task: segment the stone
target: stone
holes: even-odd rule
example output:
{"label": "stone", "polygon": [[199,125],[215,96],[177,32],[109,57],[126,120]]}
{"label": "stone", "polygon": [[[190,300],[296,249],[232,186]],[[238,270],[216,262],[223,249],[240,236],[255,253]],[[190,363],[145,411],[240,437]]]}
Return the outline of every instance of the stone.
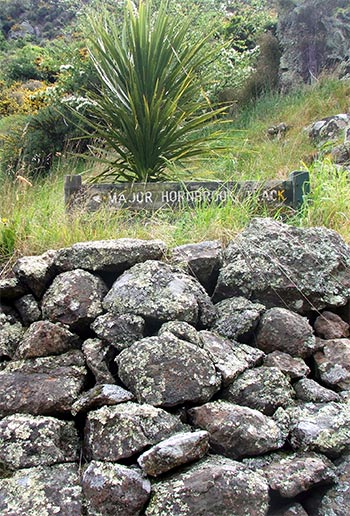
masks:
{"label": "stone", "polygon": [[56,251],[50,250],[43,254],[38,256],[26,256],[18,259],[13,267],[13,271],[23,284],[27,286],[32,291],[36,298],[40,299],[48,285],[52,280],[55,274],[54,259],[55,261]]}
{"label": "stone", "polygon": [[78,337],[63,326],[59,324],[55,324],[47,320],[35,322],[28,328],[18,346],[15,355],[15,359],[23,359],[40,357],[61,354],[79,347],[80,341]]}
{"label": "stone", "polygon": [[341,401],[339,394],[338,394],[333,391],[322,386],[315,381],[307,378],[303,378],[294,384],[293,387],[296,393],[296,397],[301,400],[309,402],[322,403],[327,403],[331,401]]}
{"label": "stone", "polygon": [[283,432],[273,419],[256,410],[224,401],[215,401],[190,409],[188,412],[191,423],[197,428],[208,431],[210,435],[210,447],[213,452],[235,459],[250,456],[260,455],[269,451],[278,449],[283,446],[288,434]]}
{"label": "stone", "polygon": [[267,367],[275,367],[279,369],[286,375],[293,379],[301,378],[309,375],[311,371],[303,359],[297,357],[293,357],[287,353],[279,351],[274,351],[268,354],[264,359],[263,365]]}
{"label": "stone", "polygon": [[324,342],[323,350],[318,352],[314,355],[314,359],[316,366],[318,378],[326,385],[335,388],[338,390],[350,390],[350,339],[333,339]]}
{"label": "stone", "polygon": [[103,305],[106,310],[118,315],[129,313],[143,317],[148,322],[158,324],[173,320],[181,320],[194,325],[199,324],[206,328],[211,325],[215,317],[215,309],[208,295],[198,281],[190,276],[178,271],[164,263],[156,261],[147,261],[141,264],[137,264],[120,276],[115,282],[103,301]]}
{"label": "stone", "polygon": [[27,291],[25,287],[16,276],[0,279],[0,300],[12,301],[21,297],[27,293]]}
{"label": "stone", "polygon": [[17,347],[24,334],[25,330],[19,322],[11,323],[8,317],[0,313],[0,361],[5,359],[9,359],[13,358]]}
{"label": "stone", "polygon": [[176,337],[184,341],[189,342],[203,348],[203,344],[201,340],[200,335],[196,329],[191,325],[183,321],[170,321],[163,324],[159,330],[158,337],[167,332],[171,333]]}
{"label": "stone", "polygon": [[261,316],[264,312],[266,307],[261,304],[254,303],[243,297],[232,297],[219,302],[215,305],[217,316],[212,329],[222,335],[228,338],[244,342],[249,342],[259,322]]}
{"label": "stone", "polygon": [[335,468],[332,462],[322,455],[312,452],[286,453],[284,452],[276,452],[262,458],[244,460],[244,463],[266,478],[271,490],[277,492],[282,498],[293,498],[317,485],[318,486],[333,483],[336,479]]}
{"label": "stone", "polygon": [[350,407],[349,403],[342,403],[331,402],[327,403],[305,403],[295,407],[290,407],[285,410],[290,419],[290,442],[293,449],[303,451],[313,451],[322,453],[331,458],[336,458],[349,449],[350,435]]}
{"label": "stone", "polygon": [[224,258],[214,295],[214,303],[229,297],[241,296],[262,304],[269,308],[278,306],[290,309],[301,314],[330,307],[345,305],[350,295],[350,249],[336,232],[325,228],[303,228],[293,227],[270,218],[255,218],[247,227],[224,251]]}
{"label": "stone", "polygon": [[295,357],[305,358],[313,354],[319,347],[318,343],[313,333],[313,329],[306,318],[302,316],[284,308],[276,307],[270,309],[265,312],[260,321],[256,336],[256,345],[266,353],[272,352],[278,350],[289,354]]}
{"label": "stone", "polygon": [[1,392],[0,403],[0,415],[4,416],[16,413],[26,413],[36,415],[49,415],[64,414],[70,411],[72,405],[79,395],[85,383],[87,372],[84,366],[84,361],[81,353],[77,351],[57,357],[49,357],[26,360],[14,361],[7,364],[5,368],[0,371],[0,388]]}
{"label": "stone", "polygon": [[97,317],[91,325],[91,328],[99,338],[111,344],[118,352],[144,337],[145,326],[145,322],[143,318],[137,315],[129,314],[115,315],[107,312],[107,313]]}
{"label": "stone", "polygon": [[121,239],[81,242],[67,248],[61,249],[57,252],[55,263],[59,270],[64,271],[69,271],[75,269],[83,269],[88,271],[101,272],[111,272],[120,274],[137,263],[143,262],[147,260],[160,260],[164,255],[166,251],[166,245],[163,241],[157,240],[144,240],[125,238]]}
{"label": "stone", "polygon": [[[217,370],[219,371],[222,377],[222,385],[225,387],[234,381],[239,375],[241,373],[250,367],[261,362],[264,355],[260,350],[244,345],[245,349],[238,344],[215,333],[204,330],[198,333],[203,343],[203,348],[209,355],[213,361]],[[245,348],[251,348],[248,350]]]}
{"label": "stone", "polygon": [[78,465],[72,464],[61,464],[50,466],[42,466],[20,470],[14,473],[10,478],[0,479],[0,514],[3,516],[14,516],[21,515],[34,516],[38,515],[43,516],[49,516],[57,514],[71,516],[81,516],[82,512],[82,496],[78,471]]}
{"label": "stone", "polygon": [[317,511],[317,516],[343,516],[349,513],[350,505],[350,453],[347,453],[335,462],[336,466],[336,471],[338,479],[334,486],[330,488],[322,498]]}
{"label": "stone", "polygon": [[100,384],[95,386],[91,389],[83,393],[72,406],[71,412],[74,417],[81,412],[87,412],[93,409],[99,408],[103,406],[110,406],[134,400],[134,395],[120,386],[112,384]]}
{"label": "stone", "polygon": [[83,270],[77,269],[76,270],[62,273],[56,277],[44,296],[42,302],[42,309],[43,317],[48,319],[52,322],[58,322],[68,325],[73,331],[80,330],[90,324],[103,311],[102,304],[102,299],[108,290],[101,279]]}
{"label": "stone", "polygon": [[239,463],[224,457],[209,457],[159,482],[153,484],[151,500],[145,512],[145,516],[161,516],[166,515],[189,516],[233,516],[266,516],[268,508],[268,490],[266,480]]}
{"label": "stone", "polygon": [[73,422],[63,421],[50,417],[25,415],[23,414],[16,414],[3,418],[0,422],[0,463],[5,470],[19,469],[37,466],[47,466],[59,463],[74,462],[78,460],[78,448],[79,444],[78,435]]}
{"label": "stone", "polygon": [[137,400],[141,403],[148,403],[155,406],[171,407],[189,402],[194,403],[203,403],[209,400],[219,389],[221,385],[221,377],[217,373],[213,362],[206,351],[191,343],[177,338],[171,333],[164,333],[160,336],[146,338],[124,350],[117,356],[116,361],[118,365],[118,376],[126,387],[135,394]]}
{"label": "stone", "polygon": [[183,268],[187,272],[192,275],[198,280],[208,293],[212,293],[215,286],[218,275],[221,262],[222,245],[220,241],[205,241],[197,243],[181,245],[173,248],[171,256],[171,263]]}
{"label": "stone", "polygon": [[22,322],[25,326],[29,326],[32,323],[41,319],[41,311],[39,307],[38,303],[35,298],[32,294],[27,294],[19,299],[15,302],[15,306],[21,317]]}
{"label": "stone", "polygon": [[102,384],[107,383],[111,384],[115,383],[114,377],[109,368],[110,364],[114,358],[113,351],[109,345],[98,339],[87,339],[83,344],[82,349],[85,359],[87,365],[93,374],[97,384]]}
{"label": "stone", "polygon": [[257,368],[246,370],[231,384],[227,388],[223,394],[223,398],[233,403],[259,410],[267,415],[272,415],[278,407],[286,407],[292,404],[295,394],[290,383],[290,378],[283,374],[278,368],[261,366]]}
{"label": "stone", "polygon": [[88,413],[85,429],[85,453],[89,460],[114,461],[130,457],[143,451],[146,447],[153,445],[177,432],[183,431],[185,427],[175,416],[161,409],[148,405],[128,402],[110,407],[104,407]]}
{"label": "stone", "polygon": [[87,516],[107,515],[120,516],[138,516],[149,499],[151,488],[149,480],[143,477],[141,472],[135,468],[130,468],[119,464],[115,464],[106,462],[92,461],[83,472],[82,479],[82,487],[87,509]]}
{"label": "stone", "polygon": [[336,339],[345,338],[349,336],[349,324],[342,320],[338,315],[328,311],[324,311],[321,315],[317,317],[314,324],[314,328],[317,336],[323,339]]}
{"label": "stone", "polygon": [[138,463],[144,472],[149,476],[156,477],[177,467],[200,459],[206,454],[209,448],[209,433],[205,431],[198,431],[194,432],[188,432],[176,434],[152,447],[138,457]]}
{"label": "stone", "polygon": [[310,125],[307,129],[309,137],[316,142],[323,142],[334,139],[338,138],[342,132],[344,135],[345,129],[350,125],[350,115],[345,113],[341,113],[336,115],[330,116],[317,121]]}

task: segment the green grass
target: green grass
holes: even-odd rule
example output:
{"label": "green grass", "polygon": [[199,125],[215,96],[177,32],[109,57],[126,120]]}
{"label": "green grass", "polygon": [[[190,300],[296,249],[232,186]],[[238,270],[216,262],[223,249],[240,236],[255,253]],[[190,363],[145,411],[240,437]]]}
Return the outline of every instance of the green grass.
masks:
{"label": "green grass", "polygon": [[[325,159],[320,159],[310,164],[310,156],[315,154],[315,147],[311,145],[303,128],[312,122],[322,117],[346,111],[350,96],[350,82],[329,79],[285,97],[277,95],[264,98],[249,110],[243,111],[237,119],[227,124],[225,142],[232,142],[231,149],[226,154],[201,162],[194,162],[186,169],[177,169],[173,171],[179,179],[198,178],[204,179],[213,178],[227,180],[286,178],[291,171],[308,168],[311,180],[311,193],[308,201],[300,212],[284,211],[270,211],[254,197],[220,206],[206,206],[176,211],[159,211],[155,213],[134,213],[123,210],[112,212],[102,211],[90,214],[76,212],[70,215],[65,211],[63,196],[63,176],[81,170],[81,164],[73,160],[64,159],[46,179],[37,180],[30,186],[20,181],[0,180],[1,197],[0,212],[0,260],[2,264],[11,262],[18,256],[38,253],[70,245],[78,241],[127,237],[150,239],[159,237],[171,247],[185,243],[214,239],[226,242],[235,236],[254,216],[274,216],[299,226],[325,226],[339,232],[347,242],[350,237],[350,198],[349,177],[347,171],[339,171],[335,165]],[[284,140],[271,140],[266,135],[267,128],[282,121],[291,126]]]}

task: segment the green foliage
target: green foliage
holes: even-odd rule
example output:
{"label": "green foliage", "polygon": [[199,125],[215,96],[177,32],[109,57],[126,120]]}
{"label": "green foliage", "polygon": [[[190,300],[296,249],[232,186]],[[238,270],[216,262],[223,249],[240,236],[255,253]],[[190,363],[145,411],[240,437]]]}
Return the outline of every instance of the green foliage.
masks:
{"label": "green foliage", "polygon": [[211,59],[211,54],[204,51],[211,35],[188,39],[191,19],[177,20],[167,14],[168,2],[164,1],[160,5],[158,13],[153,17],[150,2],[140,4],[136,12],[130,2],[127,6],[122,31],[117,24],[103,19],[98,21],[90,20],[93,28],[93,35],[90,39],[92,60],[103,86],[100,94],[90,95],[87,111],[95,122],[82,116],[82,120],[91,124],[95,134],[106,143],[102,153],[108,168],[98,177],[108,177],[116,181],[156,181],[167,177],[167,165],[210,152],[209,140],[214,140],[215,135],[207,136],[198,133],[201,128],[207,127],[222,110],[211,110],[201,88],[199,73]]}

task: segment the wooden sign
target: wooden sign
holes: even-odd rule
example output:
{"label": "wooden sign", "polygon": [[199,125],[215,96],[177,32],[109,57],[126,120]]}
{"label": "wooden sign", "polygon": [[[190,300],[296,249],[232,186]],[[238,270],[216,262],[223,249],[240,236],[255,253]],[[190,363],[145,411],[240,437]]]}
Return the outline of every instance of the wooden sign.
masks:
{"label": "wooden sign", "polygon": [[82,176],[65,176],[65,203],[68,208],[78,206],[90,211],[96,211],[102,207],[114,209],[129,208],[133,210],[148,210],[153,211],[163,208],[176,208],[186,206],[193,207],[199,205],[214,203],[221,204],[243,198],[252,195],[257,196],[262,203],[291,206],[296,209],[301,206],[304,196],[309,193],[309,173],[304,171],[295,171],[290,174],[288,180],[263,182],[253,181],[235,182],[203,181],[143,183],[96,184],[92,183],[82,184]]}

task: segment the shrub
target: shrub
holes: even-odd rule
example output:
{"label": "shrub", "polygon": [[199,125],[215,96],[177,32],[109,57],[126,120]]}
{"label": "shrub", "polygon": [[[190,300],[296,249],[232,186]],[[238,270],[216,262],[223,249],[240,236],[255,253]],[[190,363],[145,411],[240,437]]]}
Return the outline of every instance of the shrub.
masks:
{"label": "shrub", "polygon": [[188,39],[191,19],[177,20],[167,14],[168,2],[162,1],[157,14],[153,17],[150,2],[140,2],[138,10],[129,2],[127,6],[122,31],[118,25],[102,19],[96,22],[90,19],[93,31],[90,43],[92,60],[102,84],[101,94],[91,94],[89,99],[88,116],[93,117],[93,123],[85,115],[80,118],[90,124],[93,132],[105,142],[104,159],[108,167],[98,178],[110,177],[113,181],[155,181],[167,177],[167,164],[210,152],[209,137],[199,133],[200,129],[206,128],[222,110],[211,110],[201,88],[199,73],[211,59],[211,54],[204,51],[211,35]]}

